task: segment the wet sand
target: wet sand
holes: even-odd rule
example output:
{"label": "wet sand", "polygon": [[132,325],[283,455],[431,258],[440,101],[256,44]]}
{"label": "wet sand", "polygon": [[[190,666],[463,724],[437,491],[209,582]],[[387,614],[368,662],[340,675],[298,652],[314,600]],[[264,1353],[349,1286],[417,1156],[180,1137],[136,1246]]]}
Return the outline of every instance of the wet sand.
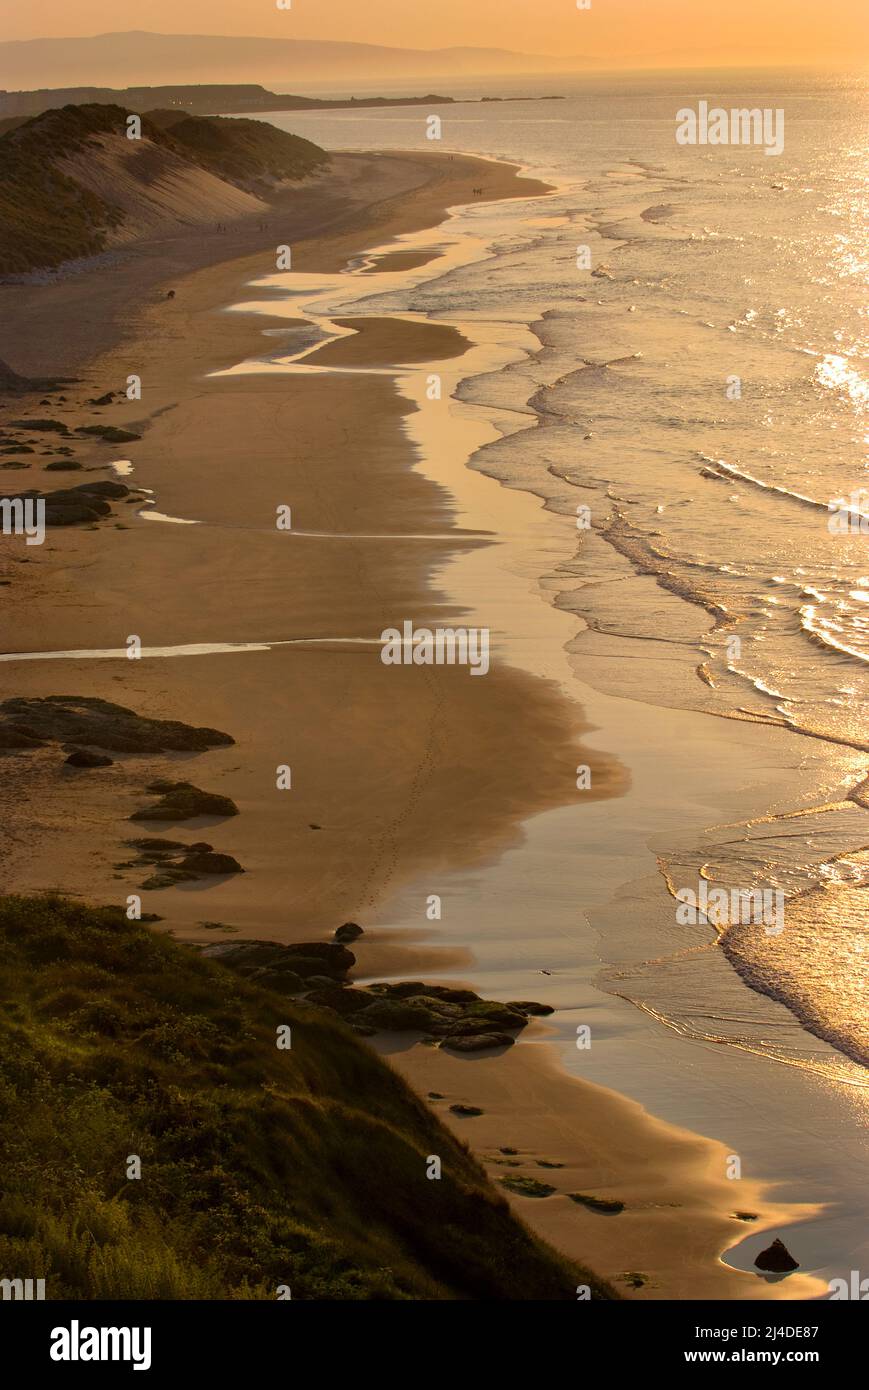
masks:
{"label": "wet sand", "polygon": [[[428,1047],[390,1054],[392,1062],[424,1096],[433,1091],[443,1098],[432,1102],[442,1121],[473,1146],[496,1184],[509,1175],[524,1176],[557,1189],[549,1196],[509,1195],[517,1214],[547,1240],[609,1280],[627,1297],[650,1299],[757,1299],[767,1297],[816,1298],[822,1287],[814,1278],[797,1274],[783,1280],[768,1281],[726,1268],[717,1260],[721,1250],[746,1234],[771,1229],[770,1241],[783,1222],[811,1216],[810,1208],[767,1202],[759,1183],[727,1181],[725,1147],[652,1118],[642,1107],[594,1084],[566,1079],[553,1049],[524,1037],[523,1043],[502,1055],[471,1059]],[[574,1202],[568,1193],[625,1204],[621,1212],[605,1212]],[[449,1106],[456,1103],[478,1106],[484,1114],[466,1119],[450,1113]],[[750,1212],[756,1219],[748,1223],[734,1217],[736,1212]]]}

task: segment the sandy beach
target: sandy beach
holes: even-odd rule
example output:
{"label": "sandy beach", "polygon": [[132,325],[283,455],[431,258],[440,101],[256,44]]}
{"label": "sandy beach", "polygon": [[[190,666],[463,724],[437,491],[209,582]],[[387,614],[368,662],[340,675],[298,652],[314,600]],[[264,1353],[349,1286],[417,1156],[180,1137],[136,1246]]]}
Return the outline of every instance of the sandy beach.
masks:
{"label": "sandy beach", "polygon": [[[420,411],[397,380],[451,369],[474,345],[455,327],[386,316],[334,320],[348,334],[315,349],[305,361],[322,374],[228,370],[292,341],[293,323],[262,311],[269,292],[248,287],[274,273],[276,242],[292,244],[294,269],[308,286],[398,236],[435,226],[482,187],[484,201],[541,195],[546,187],[506,166],[459,156],[343,155],[262,229],[253,218],[210,240],[198,234],[132,251],[110,268],[73,275],[56,285],[2,286],[0,357],[21,373],[78,377],[58,398],[4,401],[4,419],[50,414],[69,426],[107,422],[143,437],[123,446],[88,441],[75,456],[102,479],[123,461],[125,482],[152,493],[120,501],[96,528],[50,529],[44,546],[2,556],[3,593],[15,603],[0,639],[5,654],[94,652],[117,655],[5,662],[0,677],[4,696],[86,695],[229,733],[235,744],[194,756],[122,757],[95,774],[65,767],[56,749],[7,754],[2,794],[7,891],[53,890],[101,902],[122,901],[139,883],[123,845],[147,783],[158,777],[186,778],[237,803],[239,816],[183,827],[239,860],[244,874],[145,894],[144,906],[181,940],[210,941],[215,920],[245,935],[291,942],[324,936],[348,918],[367,927],[356,949],[359,977],[456,974],[474,988],[474,940],[438,942],[423,905],[399,929],[366,925],[397,891],[495,862],[522,841],[530,818],[574,803],[576,766],[591,768],[590,801],[613,801],[631,784],[617,748],[597,748],[586,715],[551,675],[534,677],[505,660],[477,681],[463,667],[386,667],[375,638],[405,621],[460,624],[478,605],[472,591],[462,612],[440,581],[457,556],[470,581],[488,534],[463,525],[453,494],[420,469],[412,428]],[[501,1149],[515,1149],[518,1171],[557,1185],[550,1198],[510,1197],[523,1219],[550,1242],[638,1298],[806,1298],[822,1291],[808,1276],[767,1283],[721,1264],[719,1254],[745,1232],[736,1212],[751,1213],[754,1232],[805,1218],[807,1208],[773,1202],[758,1183],[725,1180],[725,1146],[657,1120],[632,1101],[564,1073],[546,1042],[547,1024],[537,1023],[510,1052],[469,1060],[427,1047],[380,1046],[423,1097],[438,1091],[435,1107],[499,1178],[513,1171]],[[359,275],[425,268],[431,254],[397,247]],[[87,402],[123,385],[132,372],[142,378],[142,399],[96,408]],[[625,1203],[615,1216],[570,1200],[569,1191]],[[459,1121],[445,1111],[452,1101],[472,1101],[484,1114]],[[35,463],[9,485],[47,485]],[[132,634],[142,639],[142,659],[120,655]],[[292,508],[292,531],[274,526],[278,507]],[[277,769],[292,767],[292,791],[276,789]],[[197,655],[165,652],[194,644],[213,649]]]}

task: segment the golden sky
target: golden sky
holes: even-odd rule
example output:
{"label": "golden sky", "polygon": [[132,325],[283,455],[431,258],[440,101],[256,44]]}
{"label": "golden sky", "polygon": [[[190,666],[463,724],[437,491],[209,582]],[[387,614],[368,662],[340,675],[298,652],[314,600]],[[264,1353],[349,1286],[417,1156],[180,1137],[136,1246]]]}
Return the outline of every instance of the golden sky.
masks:
{"label": "golden sky", "polygon": [[17,4],[1,0],[0,39],[79,35],[136,29],[158,32],[276,36],[341,40],[424,48],[470,45],[593,58],[596,66],[652,66],[672,58],[682,64],[769,64],[822,61],[830,55],[852,58],[855,66],[869,58],[869,0],[591,0],[590,10],[578,11],[575,0],[291,0],[292,9],[279,11],[275,0],[149,0],[144,4],[127,4],[119,0],[33,0]]}

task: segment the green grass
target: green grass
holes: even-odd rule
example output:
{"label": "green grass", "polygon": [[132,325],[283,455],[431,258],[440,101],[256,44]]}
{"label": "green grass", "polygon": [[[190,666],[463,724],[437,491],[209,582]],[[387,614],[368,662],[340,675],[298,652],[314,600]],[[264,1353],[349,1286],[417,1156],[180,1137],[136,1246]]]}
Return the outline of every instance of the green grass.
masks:
{"label": "green grass", "polygon": [[[0,906],[0,1275],[47,1279],[48,1298],[273,1299],[278,1285],[289,1284],[295,1299],[574,1299],[577,1284],[590,1283],[597,1297],[619,1296],[537,1240],[515,1217],[463,1144],[453,1138],[392,1070],[338,1021],[247,984],[238,975],[109,908],[89,908],[61,898],[3,898]],[[276,1028],[292,1027],[292,1050],[276,1048]],[[441,1157],[442,1179],[426,1179],[429,1155]],[[126,1177],[130,1154],[142,1158],[142,1179]]]}

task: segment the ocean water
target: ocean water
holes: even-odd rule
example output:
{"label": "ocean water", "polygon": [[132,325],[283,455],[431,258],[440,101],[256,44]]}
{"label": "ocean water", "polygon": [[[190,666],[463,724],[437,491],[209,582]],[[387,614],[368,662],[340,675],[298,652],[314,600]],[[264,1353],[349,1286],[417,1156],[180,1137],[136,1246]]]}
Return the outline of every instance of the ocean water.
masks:
{"label": "ocean water", "polygon": [[[353,312],[420,314],[528,342],[504,364],[460,381],[456,399],[487,410],[499,434],[468,461],[472,468],[543,499],[550,513],[577,519],[575,554],[539,579],[541,596],[576,618],[570,661],[586,686],[649,705],[759,725],[746,757],[745,780],[762,779],[769,727],[805,742],[814,769],[799,797],[742,820],[732,814],[682,837],[649,835],[660,891],[699,884],[782,893],[786,930],[770,935],[755,923],[718,926],[721,955],[752,989],[785,1005],[808,1033],[832,1046],[820,1052],[765,1030],[763,1016],[737,1016],[705,999],[702,970],[686,969],[691,933],[675,932],[669,949],[627,966],[613,903],[598,910],[603,984],[685,1035],[737,1045],[862,1086],[869,1054],[867,975],[869,878],[869,477],[866,466],[869,429],[869,88],[858,80],[789,74],[680,74],[590,80],[578,89],[546,78],[489,85],[488,94],[560,92],[566,99],[431,107],[444,121],[439,145],[425,139],[427,108],[273,117],[274,123],[333,149],[452,149],[514,161],[557,185],[555,195],[521,204],[478,204],[456,212],[449,233],[472,239],[479,253],[418,272],[413,284],[353,299]],[[676,111],[703,101],[713,106],[770,108],[784,112],[784,151],[774,158],[751,146],[683,147],[675,142]],[[831,502],[846,524],[831,530]],[[667,778],[667,748],[661,747],[661,779]]]}

